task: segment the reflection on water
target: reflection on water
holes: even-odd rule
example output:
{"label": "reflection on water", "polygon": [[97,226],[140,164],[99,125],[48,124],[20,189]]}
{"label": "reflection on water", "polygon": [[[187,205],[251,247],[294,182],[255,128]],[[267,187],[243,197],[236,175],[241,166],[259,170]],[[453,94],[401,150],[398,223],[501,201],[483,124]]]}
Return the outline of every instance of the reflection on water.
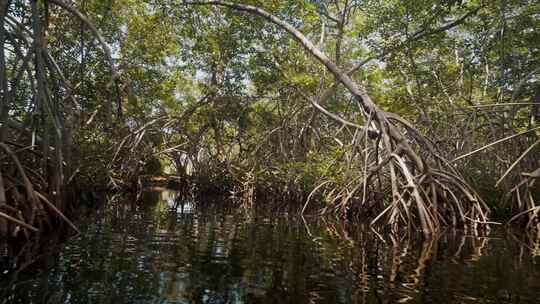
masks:
{"label": "reflection on water", "polygon": [[461,232],[449,231],[429,241],[409,237],[384,239],[360,226],[298,218],[282,215],[255,215],[241,211],[196,210],[193,203],[178,198],[171,192],[145,193],[143,204],[111,203],[90,217],[80,235],[74,237],[49,254],[41,254],[33,265],[18,273],[10,269],[5,269],[0,282],[0,303],[203,303],[207,304],[276,303],[537,303],[540,299],[540,273],[539,260],[517,242],[506,238],[500,231],[477,237]]}

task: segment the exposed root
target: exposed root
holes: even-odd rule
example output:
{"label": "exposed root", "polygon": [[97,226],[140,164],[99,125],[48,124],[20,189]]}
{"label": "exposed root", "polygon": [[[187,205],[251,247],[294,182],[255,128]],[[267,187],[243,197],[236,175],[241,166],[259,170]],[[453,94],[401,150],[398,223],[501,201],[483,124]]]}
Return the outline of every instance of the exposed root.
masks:
{"label": "exposed root", "polygon": [[509,198],[512,208],[518,210],[524,210],[517,214],[508,221],[508,224],[519,224],[525,227],[528,232],[540,233],[540,205],[538,205],[537,189],[538,189],[537,181],[540,177],[540,166],[539,168],[530,173],[522,173],[522,179],[509,193]]}
{"label": "exposed root", "polygon": [[28,237],[33,233],[41,231],[49,227],[56,217],[60,218],[78,232],[76,226],[65,216],[60,208],[51,202],[47,193],[47,184],[39,174],[23,166],[17,154],[5,143],[0,143],[0,150],[3,151],[8,158],[0,158],[3,163],[0,169],[0,237],[16,237],[21,233]]}
{"label": "exposed root", "polygon": [[[353,214],[359,218],[371,218],[371,225],[383,226],[395,230],[404,227],[422,230],[426,235],[434,233],[444,226],[464,227],[469,226],[475,228],[480,224],[488,223],[489,208],[479,196],[445,159],[441,157],[431,143],[410,125],[393,117],[392,118],[406,127],[408,138],[402,137],[396,126],[387,121],[382,128],[381,139],[375,143],[366,142],[359,150],[363,151],[366,161],[363,165],[364,169],[361,177],[344,186],[338,185],[326,189],[331,206],[324,209],[324,213],[331,212],[344,217]],[[417,154],[410,144],[415,144],[422,154]],[[385,143],[380,146],[379,141]]]}

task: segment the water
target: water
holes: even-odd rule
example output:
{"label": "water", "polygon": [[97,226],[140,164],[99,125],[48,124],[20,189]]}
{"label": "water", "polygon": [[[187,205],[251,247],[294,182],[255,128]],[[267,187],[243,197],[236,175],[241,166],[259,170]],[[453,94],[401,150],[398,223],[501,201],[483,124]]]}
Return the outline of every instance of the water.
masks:
{"label": "water", "polygon": [[[147,194],[147,202],[141,205],[113,203],[91,214],[81,226],[82,233],[32,258],[34,263],[20,271],[6,269],[0,278],[0,303],[206,303],[424,303],[540,303],[540,259],[532,255],[535,251],[501,231],[494,231],[481,237],[451,230],[428,242],[415,237],[383,240],[360,225],[300,218],[292,215],[256,215],[249,212],[218,209],[197,210],[189,202],[176,207],[173,193],[168,192]],[[20,258],[19,267],[24,263],[23,253]]]}

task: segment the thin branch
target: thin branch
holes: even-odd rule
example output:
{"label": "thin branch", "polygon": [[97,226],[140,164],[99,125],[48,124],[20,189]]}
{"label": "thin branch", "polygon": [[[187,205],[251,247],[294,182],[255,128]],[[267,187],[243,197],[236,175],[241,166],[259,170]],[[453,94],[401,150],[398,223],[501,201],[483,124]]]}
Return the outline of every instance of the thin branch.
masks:
{"label": "thin branch", "polygon": [[514,138],[531,132],[540,129],[540,127],[536,127],[536,128],[531,129],[509,136],[501,139],[484,146],[473,151],[458,157],[450,161],[451,163],[467,157],[477,153],[498,144]]}

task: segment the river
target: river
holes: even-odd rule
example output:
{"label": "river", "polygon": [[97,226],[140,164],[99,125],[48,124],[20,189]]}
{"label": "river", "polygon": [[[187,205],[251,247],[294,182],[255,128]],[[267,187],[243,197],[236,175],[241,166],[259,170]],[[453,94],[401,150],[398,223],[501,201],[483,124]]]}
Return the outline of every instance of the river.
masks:
{"label": "river", "polygon": [[521,242],[506,231],[498,229],[479,235],[464,231],[445,231],[431,240],[422,240],[421,235],[379,236],[360,223],[348,224],[337,221],[300,217],[294,214],[276,214],[224,208],[198,208],[191,202],[178,199],[173,191],[146,192],[144,202],[136,204],[117,200],[91,212],[80,224],[81,234],[72,236],[35,257],[21,271],[4,267],[0,281],[0,303],[161,303],[203,303],[207,304],[278,303],[540,303],[540,257],[536,256],[538,249]]}

